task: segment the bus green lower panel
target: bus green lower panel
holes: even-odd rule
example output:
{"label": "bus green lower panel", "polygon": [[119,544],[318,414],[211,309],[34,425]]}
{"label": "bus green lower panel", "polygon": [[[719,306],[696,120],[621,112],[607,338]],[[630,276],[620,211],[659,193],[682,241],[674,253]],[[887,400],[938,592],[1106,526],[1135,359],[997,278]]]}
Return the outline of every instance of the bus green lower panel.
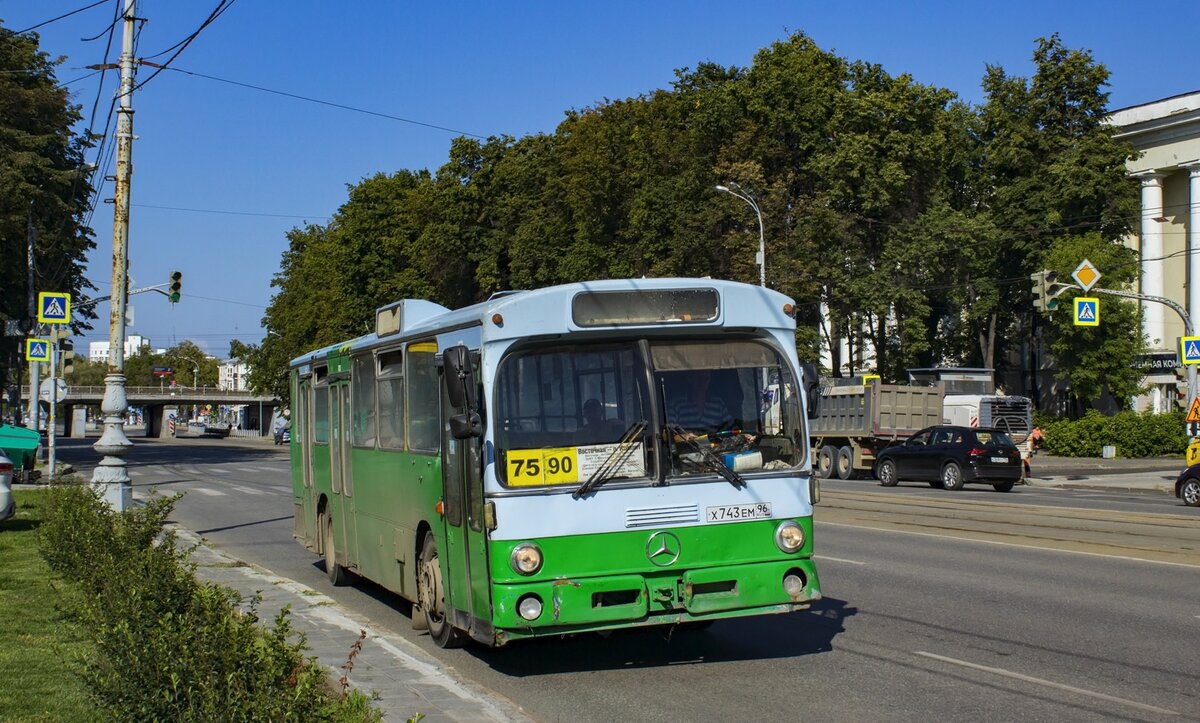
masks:
{"label": "bus green lower panel", "polygon": [[[794,603],[811,601],[814,588],[811,583],[817,579],[810,560],[790,560],[779,562],[698,569],[686,572],[683,577],[683,605],[691,614],[705,614],[729,610],[750,608],[790,602]],[[784,577],[790,572],[797,572],[806,583],[802,594],[794,598],[788,595],[783,586]]]}
{"label": "bus green lower panel", "polygon": [[[586,629],[592,626],[609,628],[613,623],[652,624],[655,616],[664,616],[664,622],[677,621],[680,615],[687,618],[742,611],[751,615],[756,607],[766,613],[772,607],[805,605],[821,597],[815,569],[810,559],[791,559],[780,561],[682,571],[670,576],[625,575],[553,580],[520,584],[498,584],[493,587],[494,621],[495,628],[536,634],[539,628],[551,633],[554,628]],[[535,595],[542,603],[542,614],[532,622],[521,618],[518,612],[519,600],[528,595]],[[783,580],[788,573],[799,570],[807,584],[799,595],[792,596],[784,589]]]}

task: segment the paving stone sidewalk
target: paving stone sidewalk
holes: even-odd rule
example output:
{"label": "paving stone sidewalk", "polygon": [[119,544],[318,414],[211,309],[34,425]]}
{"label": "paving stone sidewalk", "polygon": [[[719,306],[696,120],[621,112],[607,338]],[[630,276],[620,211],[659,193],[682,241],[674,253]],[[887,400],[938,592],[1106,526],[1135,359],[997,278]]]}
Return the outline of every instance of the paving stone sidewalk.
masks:
{"label": "paving stone sidewalk", "polygon": [[236,590],[247,600],[257,593],[262,597],[258,610],[260,619],[269,623],[284,606],[290,606],[292,626],[306,635],[309,648],[307,655],[314,656],[338,678],[354,643],[365,630],[366,638],[347,679],[352,687],[378,696],[373,704],[389,723],[402,723],[420,713],[428,723],[448,721],[482,722],[532,720],[513,703],[468,682],[457,679],[436,660],[404,638],[378,631],[366,620],[342,608],[333,599],[299,583],[233,558],[204,544],[192,531],[175,527],[181,547],[196,545],[191,559],[197,564],[197,576]]}

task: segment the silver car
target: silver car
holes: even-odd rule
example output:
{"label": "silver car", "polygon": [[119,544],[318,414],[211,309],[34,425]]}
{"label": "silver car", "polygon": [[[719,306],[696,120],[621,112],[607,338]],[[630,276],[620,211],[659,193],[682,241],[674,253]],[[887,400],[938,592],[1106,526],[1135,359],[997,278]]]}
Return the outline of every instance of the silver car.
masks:
{"label": "silver car", "polygon": [[12,460],[0,453],[0,521],[7,519],[13,515],[15,511],[15,507],[12,495],[12,483],[14,467]]}

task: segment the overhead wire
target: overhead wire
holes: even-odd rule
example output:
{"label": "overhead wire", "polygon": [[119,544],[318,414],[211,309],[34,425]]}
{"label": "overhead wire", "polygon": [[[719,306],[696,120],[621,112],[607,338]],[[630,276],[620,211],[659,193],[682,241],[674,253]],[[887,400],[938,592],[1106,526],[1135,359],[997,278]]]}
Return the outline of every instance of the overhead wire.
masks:
{"label": "overhead wire", "polygon": [[[175,52],[163,63],[157,66],[154,72],[145,79],[135,84],[128,92],[131,93],[143,87],[164,70],[168,69],[171,63],[198,37],[200,33],[231,7],[236,0],[220,0],[217,6],[197,29],[174,46]],[[169,51],[164,51],[151,57],[155,57]]]}
{"label": "overhead wire", "polygon": [[77,9],[47,20],[43,21],[19,31],[13,31],[5,30],[4,33],[10,35],[20,35],[53,23],[66,18],[93,8],[110,1],[108,0],[98,0],[98,1]]}
{"label": "overhead wire", "polygon": [[486,141],[486,136],[445,126],[425,122],[399,116],[297,94],[239,81],[175,67],[167,68],[163,67],[167,70],[271,94],[386,119],[456,134]]}

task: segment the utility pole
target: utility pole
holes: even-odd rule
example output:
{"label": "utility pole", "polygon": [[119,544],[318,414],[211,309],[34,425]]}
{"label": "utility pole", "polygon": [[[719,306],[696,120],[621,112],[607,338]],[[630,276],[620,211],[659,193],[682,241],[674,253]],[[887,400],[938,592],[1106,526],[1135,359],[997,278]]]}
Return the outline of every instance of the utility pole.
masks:
{"label": "utility pole", "polygon": [[114,510],[121,512],[132,505],[132,489],[124,457],[132,446],[124,431],[124,422],[128,404],[125,389],[124,363],[125,321],[127,301],[127,280],[131,159],[133,132],[132,94],[134,87],[134,68],[133,47],[136,0],[124,0],[122,51],[120,62],[121,76],[117,125],[117,164],[115,178],[112,283],[113,294],[110,304],[110,345],[109,364],[101,410],[103,414],[103,434],[94,447],[103,457],[95,469],[92,480],[93,485],[103,488],[104,497]]}
{"label": "utility pole", "polygon": [[[35,232],[32,222],[31,212],[27,219],[27,271],[28,311],[30,323],[37,319],[37,292],[35,286]],[[33,430],[37,431],[40,426],[39,386],[40,382],[40,362],[31,361],[29,374],[30,382],[30,390],[28,400],[28,417]],[[33,329],[29,329],[29,334],[34,333]]]}

